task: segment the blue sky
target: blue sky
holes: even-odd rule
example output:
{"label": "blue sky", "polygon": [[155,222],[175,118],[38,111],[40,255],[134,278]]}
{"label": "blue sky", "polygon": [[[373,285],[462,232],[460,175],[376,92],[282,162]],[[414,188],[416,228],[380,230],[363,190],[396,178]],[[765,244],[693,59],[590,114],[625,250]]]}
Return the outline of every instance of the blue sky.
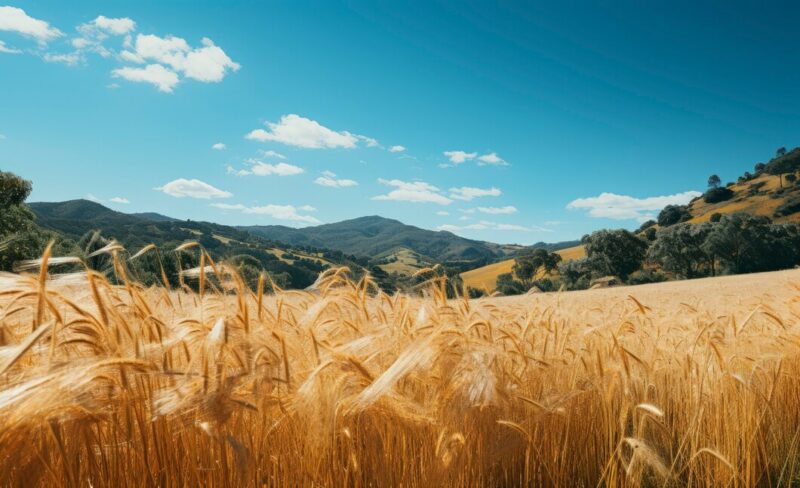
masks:
{"label": "blue sky", "polygon": [[794,147],[800,124],[800,70],[794,61],[800,47],[794,23],[799,8],[788,4],[664,2],[553,2],[559,5],[507,2],[181,2],[17,1],[0,7],[0,167],[34,180],[33,202],[89,197],[124,212],[155,211],[176,217],[232,224],[279,224],[299,226],[376,214],[431,229],[447,229],[469,238],[520,243],[573,239],[600,227],[635,227],[667,203],[682,203],[703,189],[709,173],[731,181],[782,146]]}

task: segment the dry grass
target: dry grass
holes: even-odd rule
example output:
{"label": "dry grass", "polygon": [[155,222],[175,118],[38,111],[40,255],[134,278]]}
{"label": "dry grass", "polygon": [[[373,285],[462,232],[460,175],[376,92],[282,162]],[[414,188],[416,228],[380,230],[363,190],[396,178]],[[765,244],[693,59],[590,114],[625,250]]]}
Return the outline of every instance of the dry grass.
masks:
{"label": "dry grass", "polygon": [[[466,286],[490,292],[495,290],[497,278],[500,274],[510,273],[515,263],[514,258],[491,264],[462,273],[461,276],[463,281]],[[569,261],[579,259],[585,257],[585,247],[581,245],[557,251],[555,252],[561,256],[564,261]],[[539,274],[543,275],[543,272]]]}
{"label": "dry grass", "polygon": [[591,486],[785,486],[797,481],[800,437],[799,271],[529,297],[447,301],[439,282],[432,283],[425,297],[384,296],[367,280],[352,284],[339,269],[324,273],[313,292],[288,291],[269,296],[247,290],[230,269],[203,256],[200,268],[183,272],[197,290],[146,289],[126,280],[124,262],[117,258],[116,274],[124,285],[114,286],[94,272],[60,276],[43,273],[0,276],[0,486]]}

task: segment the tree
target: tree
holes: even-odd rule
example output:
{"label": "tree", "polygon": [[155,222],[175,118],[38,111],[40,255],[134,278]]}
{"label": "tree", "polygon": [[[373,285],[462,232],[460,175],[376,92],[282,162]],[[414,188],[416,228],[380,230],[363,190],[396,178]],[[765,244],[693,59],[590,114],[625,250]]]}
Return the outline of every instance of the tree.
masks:
{"label": "tree", "polygon": [[522,283],[513,279],[513,275],[510,273],[499,274],[496,283],[496,290],[505,295],[518,295],[523,293],[527,290]]}
{"label": "tree", "polygon": [[683,205],[667,205],[659,214],[657,219],[658,223],[662,228],[666,227],[690,220],[692,216],[687,206]]}
{"label": "tree", "polygon": [[562,258],[559,254],[550,252],[542,248],[537,248],[531,253],[519,257],[515,259],[515,263],[512,269],[514,273],[523,283],[529,289],[540,268],[544,270],[546,274],[549,274],[555,269]]}
{"label": "tree", "polygon": [[0,172],[0,209],[7,209],[12,206],[21,205],[28,197],[32,189],[31,182],[9,172]]}
{"label": "tree", "polygon": [[776,157],[781,157],[785,155],[786,153],[787,152],[785,147],[781,147],[776,150]]}
{"label": "tree", "polygon": [[764,163],[756,163],[754,167],[754,170],[756,174],[760,173],[764,171],[766,167],[766,164]]}
{"label": "tree", "polygon": [[793,184],[797,181],[797,177],[796,174],[792,173],[788,173],[784,178],[788,183]]}
{"label": "tree", "polygon": [[712,174],[708,179],[708,187],[714,189],[718,188],[721,184],[721,180],[719,176],[715,174]]}
{"label": "tree", "polygon": [[634,271],[641,267],[648,246],[645,241],[629,231],[622,229],[616,230],[603,230],[597,231],[584,238],[588,262],[591,269],[595,272],[602,275],[612,275],[617,276],[624,280]]}
{"label": "tree", "polygon": [[648,260],[660,264],[663,270],[673,273],[680,277],[689,279],[714,273],[714,258],[703,245],[712,229],[713,224],[708,223],[696,224],[682,223],[659,231],[656,240],[651,245],[647,254]]}
{"label": "tree", "polygon": [[563,262],[558,265],[559,274],[563,282],[569,290],[574,290],[585,289],[589,287],[591,280],[592,271],[587,258]]}
{"label": "tree", "polygon": [[724,187],[717,187],[715,188],[711,188],[704,193],[703,197],[704,201],[711,204],[729,200],[734,196],[734,192],[730,188]]}
{"label": "tree", "polygon": [[18,261],[37,258],[41,255],[50,240],[55,240],[53,255],[59,255],[72,254],[75,250],[73,244],[68,240],[40,228],[36,223],[36,218],[33,213],[24,203],[31,191],[31,183],[12,173],[0,172],[0,270],[11,271]]}

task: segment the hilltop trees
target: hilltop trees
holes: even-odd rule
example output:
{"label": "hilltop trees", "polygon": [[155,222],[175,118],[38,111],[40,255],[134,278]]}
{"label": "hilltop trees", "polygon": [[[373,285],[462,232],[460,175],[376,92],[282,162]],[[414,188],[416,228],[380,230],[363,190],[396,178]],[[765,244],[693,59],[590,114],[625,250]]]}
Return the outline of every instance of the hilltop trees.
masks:
{"label": "hilltop trees", "polygon": [[683,222],[693,218],[687,206],[683,205],[667,205],[659,214],[657,220],[659,226],[663,228]]}
{"label": "hilltop trees", "polygon": [[721,184],[721,180],[719,176],[715,174],[712,174],[708,179],[708,187],[714,189],[718,188]]}

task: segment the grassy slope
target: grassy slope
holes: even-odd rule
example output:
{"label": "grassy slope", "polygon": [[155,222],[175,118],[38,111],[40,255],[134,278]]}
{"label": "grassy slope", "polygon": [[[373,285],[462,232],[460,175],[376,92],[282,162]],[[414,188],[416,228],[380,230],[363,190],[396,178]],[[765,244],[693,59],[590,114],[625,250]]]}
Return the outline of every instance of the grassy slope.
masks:
{"label": "grassy slope", "polygon": [[[514,264],[514,259],[509,259],[462,273],[461,276],[464,282],[467,286],[484,290],[490,292],[494,290],[497,278],[500,274],[510,273]],[[581,245],[557,251],[564,261],[579,259],[585,256],[584,246]]]}
{"label": "grassy slope", "polygon": [[[713,213],[728,213],[743,212],[755,215],[763,215],[771,218],[776,222],[800,221],[800,213],[778,218],[774,217],[775,209],[792,198],[799,198],[798,186],[783,181],[784,193],[777,195],[776,191],[780,189],[779,177],[775,175],[763,175],[752,180],[730,187],[734,192],[734,197],[727,201],[714,204],[709,204],[701,199],[694,201],[690,206],[690,210],[694,218],[689,222],[698,223],[708,221]],[[750,195],[751,186],[760,184],[764,183],[757,195]]]}

